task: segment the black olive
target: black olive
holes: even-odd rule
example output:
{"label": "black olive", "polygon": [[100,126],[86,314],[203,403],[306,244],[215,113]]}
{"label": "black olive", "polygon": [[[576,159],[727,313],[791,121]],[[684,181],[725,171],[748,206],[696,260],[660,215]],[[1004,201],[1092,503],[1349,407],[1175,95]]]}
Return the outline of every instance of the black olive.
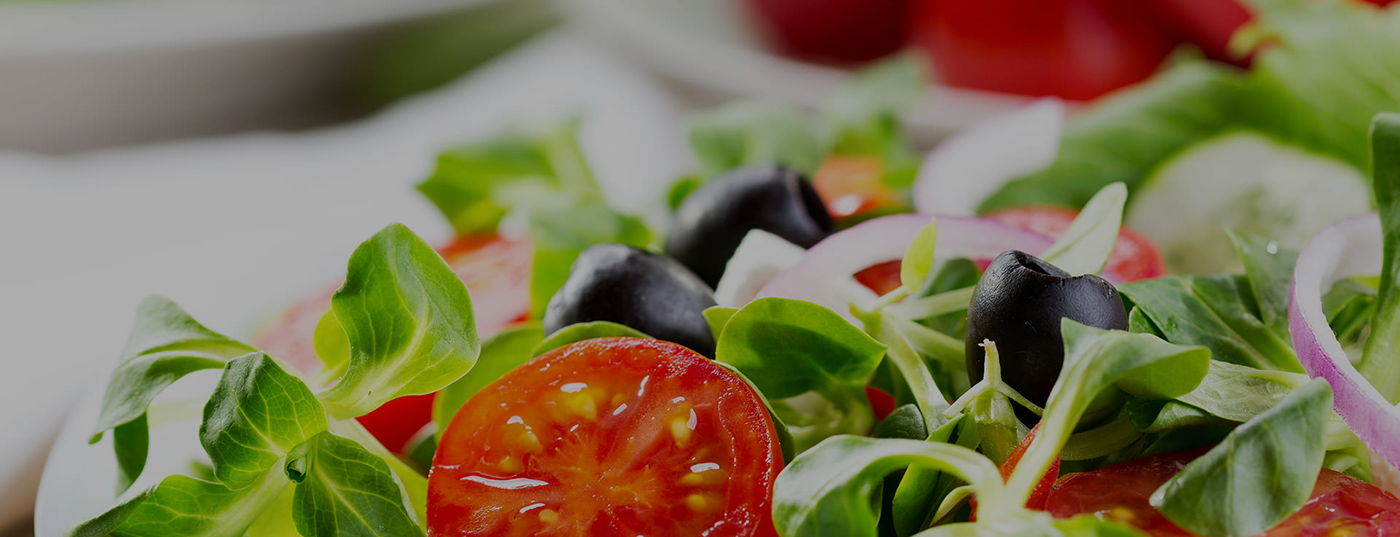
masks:
{"label": "black olive", "polygon": [[767,231],[801,247],[808,248],[834,232],[834,225],[815,189],[798,172],[782,166],[769,164],[750,166],[734,170],[711,180],[689,195],[679,206],[664,250],[690,269],[709,285],[716,286],[728,262],[747,233],[755,228]]}
{"label": "black olive", "polygon": [[[1094,275],[1072,276],[1053,265],[1020,251],[1003,252],[989,265],[976,287],[968,309],[965,349],[968,372],[974,384],[983,378],[985,355],[980,345],[987,338],[996,343],[1003,380],[1034,404],[1044,406],[1061,370],[1064,358],[1061,319],[1066,318],[1097,328],[1126,330],[1128,326],[1127,314],[1119,294],[1112,284]],[[1023,422],[1036,422],[1034,415],[1016,405]]]}
{"label": "black olive", "polygon": [[544,331],[548,334],[578,322],[609,321],[625,325],[659,339],[681,344],[706,356],[714,356],[715,343],[708,324],[702,314],[703,310],[716,305],[712,289],[674,259],[621,244],[599,244],[584,250],[572,267],[565,283],[549,302],[543,320]]}

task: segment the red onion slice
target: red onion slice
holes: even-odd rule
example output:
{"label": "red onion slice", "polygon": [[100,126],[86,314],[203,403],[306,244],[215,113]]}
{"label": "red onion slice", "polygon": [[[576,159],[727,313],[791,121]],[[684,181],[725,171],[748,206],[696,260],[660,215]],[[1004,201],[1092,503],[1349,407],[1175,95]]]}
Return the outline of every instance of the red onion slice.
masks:
{"label": "red onion slice", "polygon": [[973,215],[980,203],[1011,179],[1038,171],[1050,165],[1057,156],[1066,113],[1064,104],[1053,98],[1048,98],[1001,116],[980,123],[947,139],[930,152],[923,163],[913,188],[913,202],[919,213]]}
{"label": "red onion slice", "polygon": [[1379,217],[1373,213],[1342,220],[1318,233],[1299,256],[1292,282],[1289,307],[1289,329],[1295,349],[1302,364],[1310,376],[1327,379],[1334,392],[1334,410],[1360,439],[1379,456],[1394,466],[1400,466],[1400,409],[1388,402],[1379,392],[1352,364],[1330,327],[1322,307],[1322,295],[1338,281],[1355,276],[1378,274],[1382,266],[1382,236]]}
{"label": "red onion slice", "polygon": [[[833,235],[809,249],[800,262],[775,276],[759,292],[758,297],[774,296],[806,300],[824,305],[845,316],[851,303],[863,305],[873,298],[873,294],[852,279],[854,273],[877,264],[902,259],[906,249],[919,231],[930,222],[932,216],[925,214],[899,214],[870,220]],[[937,219],[937,243],[935,251],[939,258],[965,257],[975,260],[988,260],[1007,250],[1014,249],[1038,253],[1048,248],[1053,241],[1048,237],[988,219],[939,215]]]}

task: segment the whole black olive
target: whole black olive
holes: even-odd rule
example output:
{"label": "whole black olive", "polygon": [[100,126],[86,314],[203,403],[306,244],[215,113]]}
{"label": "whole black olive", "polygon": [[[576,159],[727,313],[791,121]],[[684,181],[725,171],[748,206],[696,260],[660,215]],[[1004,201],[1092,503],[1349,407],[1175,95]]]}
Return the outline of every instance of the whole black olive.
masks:
{"label": "whole black olive", "polygon": [[665,246],[665,252],[678,260],[711,286],[716,286],[730,259],[747,233],[755,228],[766,231],[807,249],[834,232],[834,225],[822,201],[812,186],[798,172],[782,166],[769,164],[740,168],[713,179],[689,195],[679,207]]}
{"label": "whole black olive", "polygon": [[[1112,284],[1094,275],[1072,276],[1053,265],[1020,251],[1011,250],[1000,254],[987,268],[976,287],[968,309],[965,345],[968,372],[974,384],[983,378],[985,355],[980,345],[987,338],[996,343],[1003,380],[1034,404],[1044,406],[1061,370],[1064,358],[1061,319],[1068,318],[1086,325],[1104,329],[1128,329],[1128,319],[1120,295]],[[1022,421],[1034,422],[1034,415],[1016,406]]]}
{"label": "whole black olive", "polygon": [[708,324],[702,314],[703,310],[716,305],[711,288],[678,262],[666,256],[619,244],[599,244],[584,250],[572,267],[565,283],[549,302],[543,320],[544,332],[551,333],[575,323],[598,321],[610,321],[628,326],[656,338],[680,344],[707,356],[714,356],[715,343]]}

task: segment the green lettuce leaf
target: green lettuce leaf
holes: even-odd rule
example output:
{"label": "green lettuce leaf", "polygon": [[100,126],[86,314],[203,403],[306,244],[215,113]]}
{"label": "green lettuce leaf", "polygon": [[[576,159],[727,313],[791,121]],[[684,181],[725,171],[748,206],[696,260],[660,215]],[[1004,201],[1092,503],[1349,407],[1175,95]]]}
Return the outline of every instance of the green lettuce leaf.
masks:
{"label": "green lettuce leaf", "polygon": [[404,506],[408,500],[389,466],[380,458],[354,442],[323,431],[298,448],[286,465],[288,478],[297,483],[293,503],[293,518],[298,532],[305,537],[408,537],[425,535],[410,510]]}
{"label": "green lettuce leaf", "polygon": [[502,331],[483,342],[480,356],[475,366],[466,374],[439,392],[435,397],[433,407],[433,419],[440,428],[445,428],[457,412],[475,393],[507,372],[528,361],[534,356],[532,351],[544,340],[544,333],[539,323],[533,322]]}
{"label": "green lettuce leaf", "polygon": [[265,353],[253,353],[230,362],[204,409],[204,418],[200,428],[201,443],[209,456],[217,479],[232,490],[241,490],[255,484],[295,447],[327,429],[328,425],[324,409],[311,391],[301,380],[284,370]]}

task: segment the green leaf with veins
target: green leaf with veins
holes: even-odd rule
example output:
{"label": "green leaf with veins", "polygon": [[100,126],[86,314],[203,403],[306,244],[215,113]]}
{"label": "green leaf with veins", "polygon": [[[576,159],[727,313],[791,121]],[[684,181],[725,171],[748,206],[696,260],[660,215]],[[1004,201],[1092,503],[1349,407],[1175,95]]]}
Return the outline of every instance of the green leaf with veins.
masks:
{"label": "green leaf with veins", "polygon": [[773,498],[773,519],[779,534],[785,537],[875,537],[878,515],[872,508],[872,499],[884,476],[897,469],[917,464],[949,473],[972,485],[983,498],[996,496],[1002,486],[1000,474],[992,462],[971,449],[944,443],[897,439],[879,439],[842,435],[829,438],[796,458],[777,478]]}
{"label": "green leaf with veins", "polygon": [[765,163],[777,163],[791,167],[809,176],[815,173],[825,152],[822,141],[818,138],[814,124],[802,110],[783,105],[754,100],[736,100],[712,109],[693,114],[685,119],[689,144],[700,166],[700,174],[707,179],[748,164]]}
{"label": "green leaf with veins", "polygon": [[1191,532],[1209,537],[1229,537],[1255,535],[1271,528],[1298,510],[1309,498],[1324,460],[1324,435],[1332,404],[1331,390],[1325,380],[1313,379],[1287,396],[1277,405],[1237,428],[1220,444],[1190,464],[1160,487],[1151,497],[1151,503],[1176,524]]}
{"label": "green leaf with veins", "polygon": [[111,509],[102,515],[79,525],[70,532],[70,537],[97,537],[102,536],[125,537],[240,537],[282,493],[290,485],[282,473],[275,470],[264,473],[256,483],[244,490],[234,491],[219,483],[200,480],[182,475],[170,475],[154,487]]}
{"label": "green leaf with veins", "polygon": [[442,211],[460,235],[494,232],[501,218],[520,202],[534,198],[541,193],[556,190],[575,190],[596,191],[596,184],[578,147],[577,136],[579,121],[575,119],[533,131],[516,131],[490,140],[453,149],[440,155],[433,175],[417,186],[419,190]]}
{"label": "green leaf with veins", "polygon": [[333,309],[327,311],[319,320],[313,332],[313,347],[317,356],[322,363],[324,369],[316,376],[322,385],[342,377],[350,362],[350,344],[345,331],[336,319]]}
{"label": "green leaf with veins", "polygon": [[654,339],[650,336],[637,330],[622,324],[606,321],[593,321],[570,325],[548,336],[531,351],[531,356],[538,356],[558,348],[574,343],[591,339],[615,337],[624,337]]}
{"label": "green leaf with veins", "polygon": [[350,361],[339,383],[318,394],[328,411],[339,420],[364,415],[398,396],[430,393],[445,387],[471,369],[480,351],[471,302],[465,285],[431,247],[402,225],[392,224],[361,245],[351,256],[344,285],[333,295],[332,307],[350,345]]}
{"label": "green leaf with veins", "polygon": [[251,347],[210,330],[196,321],[175,303],[163,297],[153,295],[145,298],[137,309],[135,323],[121,356],[122,360],[113,372],[103,395],[102,408],[90,442],[96,443],[107,429],[121,428],[114,436],[114,447],[119,467],[118,490],[123,492],[141,473],[145,465],[149,442],[145,416],[152,400],[167,387],[186,375],[198,371],[222,368],[229,359],[256,350]]}
{"label": "green leaf with veins", "polygon": [[323,407],[311,391],[301,380],[284,370],[269,356],[259,352],[240,357],[230,362],[204,409],[204,418],[200,428],[200,440],[211,461],[217,479],[232,490],[240,490],[254,485],[293,448],[326,429],[328,424]]}
{"label": "green leaf with veins", "polygon": [[483,342],[481,352],[476,364],[468,373],[439,392],[434,398],[432,415],[439,428],[445,428],[459,409],[477,392],[488,384],[500,378],[503,374],[528,361],[534,356],[532,352],[545,337],[539,322],[530,322],[500,332]]}
{"label": "green leaf with veins", "polygon": [[354,442],[324,431],[299,447],[287,462],[288,474],[299,478],[293,500],[293,519],[300,534],[307,537],[392,537],[425,535],[406,505],[408,498],[404,495],[394,474],[384,460]]}
{"label": "green leaf with veins", "polygon": [[1220,275],[1208,277],[1184,276],[1168,276],[1119,285],[1118,290],[1172,343],[1188,345],[1203,345],[1210,349],[1215,359],[1252,367],[1302,373],[1302,367],[1288,343],[1266,325],[1256,312],[1253,295],[1244,276]]}
{"label": "green leaf with veins", "polygon": [[757,299],[743,307],[730,318],[717,345],[718,361],[733,365],[755,383],[766,397],[780,399],[796,396],[809,391],[825,391],[839,386],[863,389],[864,381],[884,356],[886,347],[829,309],[809,302],[773,297]]}
{"label": "green leaf with veins", "polygon": [[1308,377],[1303,374],[1263,370],[1212,360],[1207,374],[1198,387],[1187,394],[1181,396],[1177,399],[1220,418],[1238,422],[1246,422],[1270,408],[1275,406],[1290,393],[1308,382]]}

